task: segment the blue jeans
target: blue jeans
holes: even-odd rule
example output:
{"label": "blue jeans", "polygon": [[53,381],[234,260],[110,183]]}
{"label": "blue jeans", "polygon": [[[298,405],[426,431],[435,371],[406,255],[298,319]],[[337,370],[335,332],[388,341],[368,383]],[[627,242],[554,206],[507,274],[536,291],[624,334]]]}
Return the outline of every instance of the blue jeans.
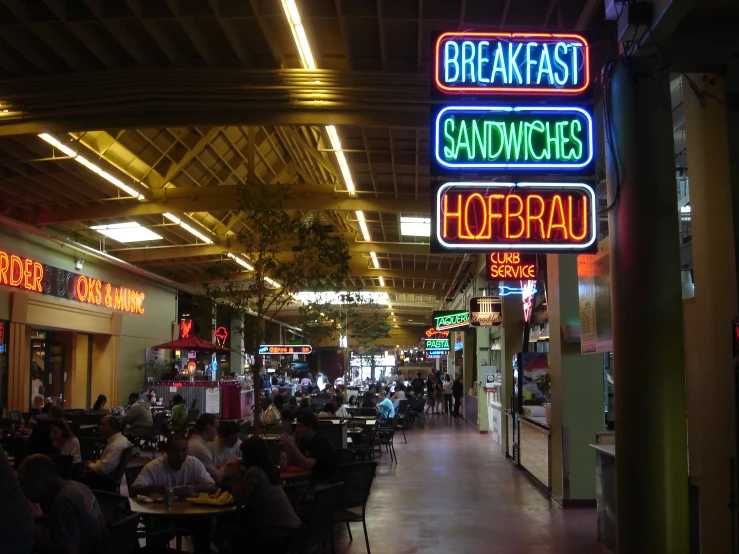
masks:
{"label": "blue jeans", "polygon": [[0,540],[0,554],[28,554],[31,552],[34,542],[34,532],[30,532],[22,535],[11,537],[5,537]]}

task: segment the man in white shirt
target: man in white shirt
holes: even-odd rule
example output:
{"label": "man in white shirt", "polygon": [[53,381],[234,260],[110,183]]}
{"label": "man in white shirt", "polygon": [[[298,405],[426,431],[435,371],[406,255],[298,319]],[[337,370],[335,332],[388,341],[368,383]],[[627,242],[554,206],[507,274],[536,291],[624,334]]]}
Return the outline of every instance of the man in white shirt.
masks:
{"label": "man in white shirt", "polygon": [[212,479],[218,484],[222,480],[223,474],[219,474],[215,461],[215,457],[213,452],[207,444],[213,441],[216,437],[218,433],[219,423],[218,419],[214,414],[204,413],[199,416],[193,428],[188,442],[189,454],[201,462]]}
{"label": "man in white shirt", "polygon": [[331,400],[332,403],[335,408],[334,416],[342,418],[350,418],[349,412],[343,407],[342,402],[343,404],[343,399],[342,395],[334,395]]}
{"label": "man in white shirt", "polygon": [[131,487],[130,494],[133,498],[138,495],[163,494],[168,487],[183,487],[175,493],[179,496],[185,496],[190,493],[190,487],[195,492],[204,492],[212,493],[218,490],[213,480],[201,462],[192,456],[188,456],[188,442],[183,434],[175,434],[170,439],[166,454],[153,460],[145,466]]}
{"label": "man in white shirt", "polygon": [[132,446],[128,439],[121,434],[120,429],[120,422],[114,417],[107,415],[102,418],[99,425],[99,431],[107,439],[105,448],[102,453],[100,460],[93,462],[89,461],[85,463],[85,470],[90,473],[85,478],[86,484],[91,488],[95,489],[100,487],[94,486],[96,481],[103,479],[108,481],[119,466],[124,450]]}
{"label": "man in white shirt", "polygon": [[362,380],[361,378],[358,370],[354,370],[354,377],[352,381],[351,385],[357,387],[361,387],[362,385]]}
{"label": "man in white shirt", "polygon": [[240,430],[239,426],[236,422],[230,421],[223,424],[219,427],[219,434],[214,441],[208,443],[208,447],[212,450],[215,460],[215,464],[220,473],[224,465],[231,459],[239,455],[242,441],[239,437]]}

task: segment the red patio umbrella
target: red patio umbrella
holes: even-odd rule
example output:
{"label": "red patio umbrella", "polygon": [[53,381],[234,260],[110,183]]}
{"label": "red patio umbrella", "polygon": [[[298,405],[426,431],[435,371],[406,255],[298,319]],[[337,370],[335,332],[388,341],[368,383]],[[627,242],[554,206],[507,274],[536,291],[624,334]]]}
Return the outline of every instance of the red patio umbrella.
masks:
{"label": "red patio umbrella", "polygon": [[222,347],[208,341],[200,339],[194,336],[190,336],[155,346],[152,348],[163,349],[194,351],[209,352],[230,352],[229,348]]}

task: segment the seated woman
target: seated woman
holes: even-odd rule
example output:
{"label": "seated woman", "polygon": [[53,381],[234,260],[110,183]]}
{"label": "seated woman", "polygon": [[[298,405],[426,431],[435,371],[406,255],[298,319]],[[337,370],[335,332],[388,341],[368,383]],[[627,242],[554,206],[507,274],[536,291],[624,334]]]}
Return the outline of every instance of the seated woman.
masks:
{"label": "seated woman", "polygon": [[50,434],[52,443],[59,451],[63,455],[68,455],[73,457],[73,463],[82,463],[81,452],[79,440],[75,437],[68,425],[63,419],[54,419],[49,423],[50,427]]}
{"label": "seated woman", "polygon": [[95,402],[89,411],[89,413],[108,414],[112,413],[110,409],[106,408],[107,400],[107,396],[100,394]]}
{"label": "seated woman", "polygon": [[358,406],[357,395],[353,395],[349,397],[348,402],[342,407],[347,408],[357,408]]}
{"label": "seated woman", "polygon": [[231,479],[233,496],[236,506],[245,507],[244,523],[251,527],[276,527],[296,529],[302,525],[281,485],[279,470],[271,461],[269,450],[265,441],[258,437],[252,436],[241,444],[242,460],[230,463],[226,466],[225,475]]}

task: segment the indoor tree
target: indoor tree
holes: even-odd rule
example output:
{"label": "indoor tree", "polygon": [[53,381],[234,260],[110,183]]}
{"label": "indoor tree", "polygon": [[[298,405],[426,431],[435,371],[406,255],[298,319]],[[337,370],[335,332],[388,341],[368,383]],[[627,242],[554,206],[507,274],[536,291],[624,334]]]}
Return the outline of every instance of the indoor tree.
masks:
{"label": "indoor tree", "polygon": [[[245,228],[230,239],[227,245],[230,251],[238,251],[244,254],[228,254],[234,264],[218,264],[217,269],[210,272],[211,281],[204,284],[205,294],[215,302],[225,304],[245,316],[252,315],[254,324],[252,333],[244,334],[245,340],[252,339],[245,347],[254,354],[256,363],[251,367],[255,392],[255,409],[259,409],[261,394],[261,374],[262,359],[257,350],[265,337],[266,327],[286,306],[297,303],[296,293],[308,290],[337,290],[342,286],[349,270],[350,254],[346,243],[341,235],[334,234],[332,227],[321,222],[315,216],[284,210],[284,200],[289,197],[288,188],[282,185],[240,185],[239,217]],[[259,417],[254,417],[255,430],[258,431]]]}

